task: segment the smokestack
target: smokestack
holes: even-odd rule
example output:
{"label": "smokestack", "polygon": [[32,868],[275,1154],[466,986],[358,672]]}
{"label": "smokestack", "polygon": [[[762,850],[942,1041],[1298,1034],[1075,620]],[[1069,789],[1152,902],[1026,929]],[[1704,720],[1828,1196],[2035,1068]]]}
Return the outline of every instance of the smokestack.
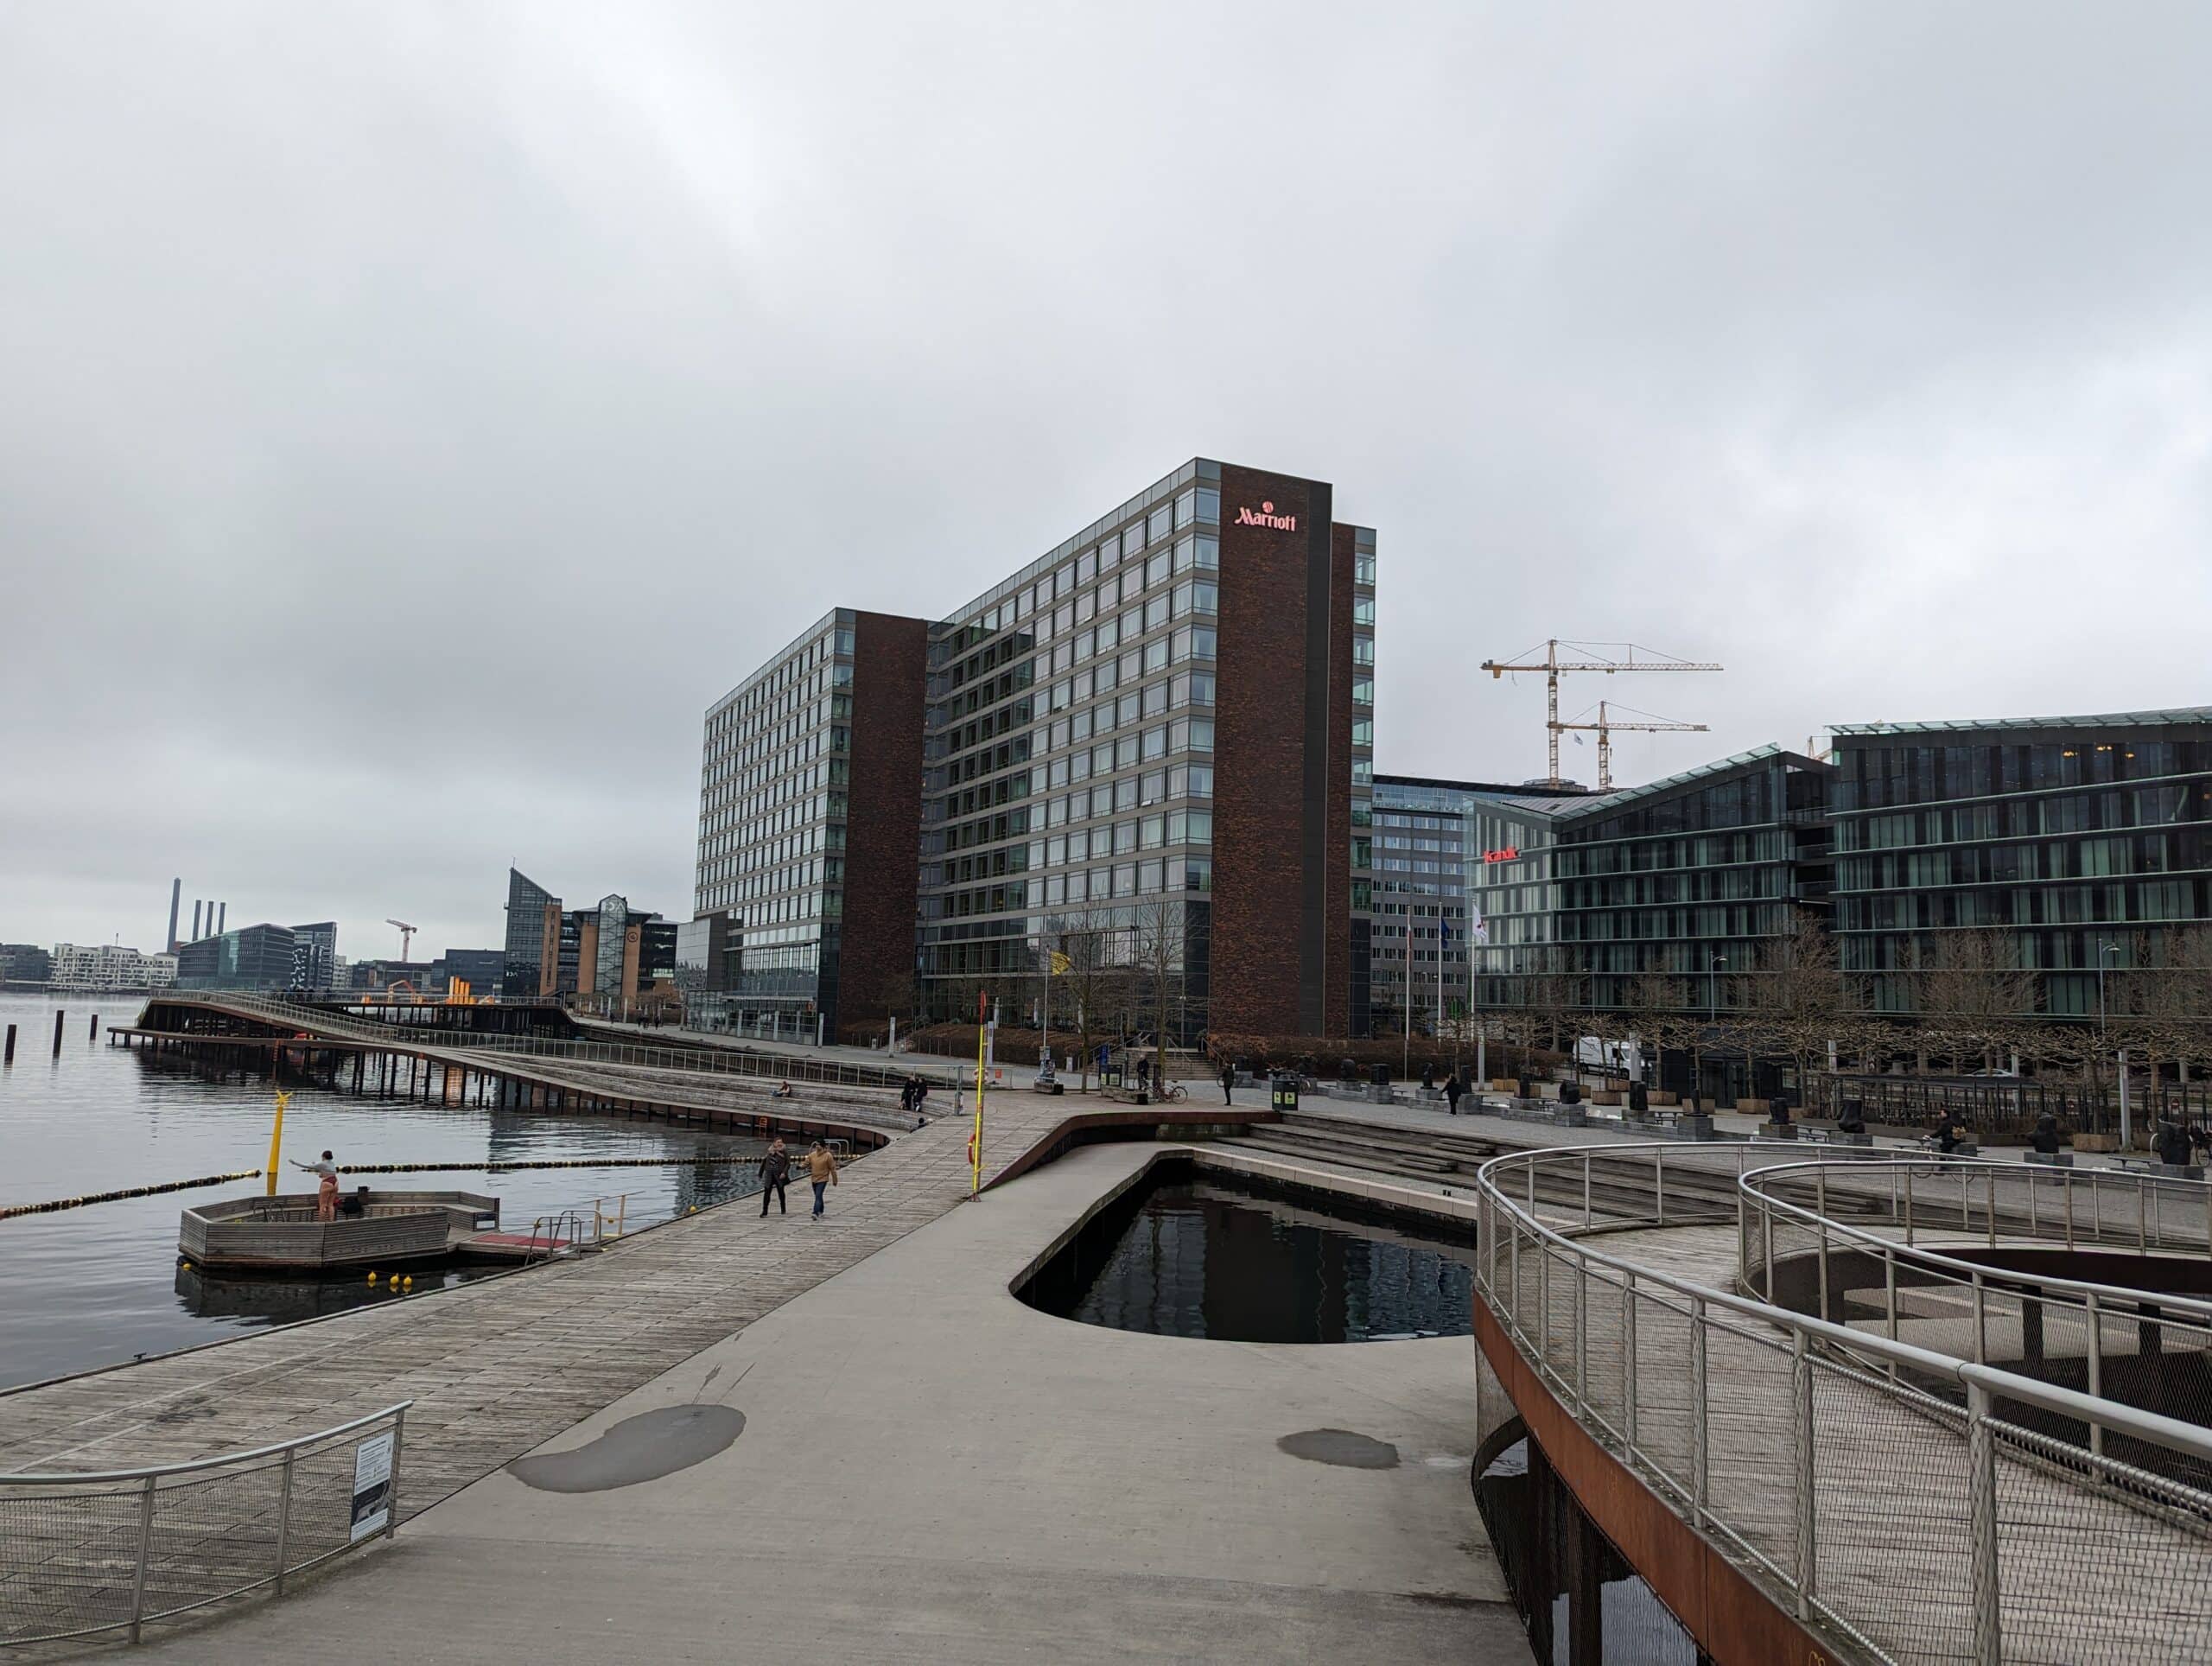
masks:
{"label": "smokestack", "polygon": [[192,940],[198,941],[201,935],[200,928],[202,904],[200,900],[195,899],[192,931]]}
{"label": "smokestack", "polygon": [[214,929],[214,935],[221,935],[226,929],[227,903],[226,901],[217,905],[219,912]]}
{"label": "smokestack", "polygon": [[173,879],[172,900],[168,921],[167,952],[174,954],[178,947],[177,934],[181,901],[181,876]]}

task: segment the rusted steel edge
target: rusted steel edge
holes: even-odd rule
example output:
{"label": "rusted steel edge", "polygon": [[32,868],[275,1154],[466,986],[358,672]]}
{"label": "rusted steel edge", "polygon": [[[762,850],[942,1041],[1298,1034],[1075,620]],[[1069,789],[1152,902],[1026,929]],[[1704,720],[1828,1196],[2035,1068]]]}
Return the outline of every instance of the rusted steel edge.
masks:
{"label": "rusted steel edge", "polygon": [[1833,1666],[1847,1657],[1808,1631],[1594,1438],[1537,1377],[1478,1294],[1471,1306],[1477,1344],[1530,1435],[1594,1523],[1719,1666],[1765,1666],[1786,1662],[1796,1666]]}
{"label": "rusted steel edge", "polygon": [[1268,1108],[1133,1106],[1125,1110],[1081,1112],[1065,1118],[983,1184],[986,1192],[1056,1159],[1071,1146],[1084,1142],[1080,1136],[1100,1129],[1157,1127],[1181,1129],[1218,1126],[1253,1126],[1280,1122],[1280,1114]]}

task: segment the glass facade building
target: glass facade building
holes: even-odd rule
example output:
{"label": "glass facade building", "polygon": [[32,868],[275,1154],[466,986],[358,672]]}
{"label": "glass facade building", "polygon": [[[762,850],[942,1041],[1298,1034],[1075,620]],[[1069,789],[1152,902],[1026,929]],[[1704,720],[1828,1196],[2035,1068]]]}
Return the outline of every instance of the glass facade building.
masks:
{"label": "glass facade building", "polygon": [[[1343,1031],[1356,963],[1349,822],[1371,778],[1375,535],[1333,522],[1328,486],[1195,458],[967,604],[931,624],[837,609],[708,712],[696,906],[745,918],[744,968],[734,1007],[825,1011],[841,1032],[899,1015],[968,1016],[979,990],[1033,999],[1045,956],[1079,944],[1086,963],[1166,964],[1178,988],[1169,1027],[1187,1040],[1217,1004],[1254,1027]],[[1274,933],[1275,955],[1240,954],[1225,996],[1215,963],[1224,906],[1234,943]],[[1225,843],[1249,858],[1224,874],[1222,820],[1265,819]],[[1224,811],[1224,769],[1252,789]]]}
{"label": "glass facade building", "polygon": [[2157,975],[2169,933],[2212,919],[2212,709],[1985,722],[1868,724],[1834,730],[1835,930],[1845,969],[1865,980],[1878,1012],[1912,1013],[1918,970],[1943,960],[1945,937],[1983,929],[2004,932],[2044,1014],[2086,1019],[2099,1012],[2099,970]]}
{"label": "glass facade building", "polygon": [[1801,910],[1824,915],[1834,879],[1826,804],[1828,764],[1770,746],[1632,789],[1579,798],[1527,798],[1488,804],[1477,813],[1482,870],[1470,881],[1489,939],[1476,947],[1478,1005],[1506,1008],[1553,996],[1605,1012],[1636,1010],[1662,979],[1676,1011],[1726,1011],[1745,1000],[1770,944],[1792,933]]}
{"label": "glass facade building", "polygon": [[559,951],[563,935],[561,900],[512,868],[509,875],[500,993],[506,999],[526,999],[555,994],[558,985]]}

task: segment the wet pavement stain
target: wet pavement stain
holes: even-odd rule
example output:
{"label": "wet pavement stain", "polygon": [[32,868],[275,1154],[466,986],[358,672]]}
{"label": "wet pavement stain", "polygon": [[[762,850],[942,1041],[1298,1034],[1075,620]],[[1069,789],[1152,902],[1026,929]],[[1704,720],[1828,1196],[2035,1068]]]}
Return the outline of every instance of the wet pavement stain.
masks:
{"label": "wet pavement stain", "polygon": [[1339,1466],[1383,1471],[1396,1467],[1400,1460],[1396,1446],[1353,1432],[1325,1428],[1301,1432],[1278,1438],[1276,1444],[1286,1453],[1306,1460]]}
{"label": "wet pavement stain", "polygon": [[728,1448],[741,1434],[746,1421],[743,1413],[720,1404],[665,1407],[624,1419],[588,1444],[573,1450],[515,1459],[506,1467],[519,1481],[537,1490],[564,1493],[595,1492],[637,1485],[693,1466]]}

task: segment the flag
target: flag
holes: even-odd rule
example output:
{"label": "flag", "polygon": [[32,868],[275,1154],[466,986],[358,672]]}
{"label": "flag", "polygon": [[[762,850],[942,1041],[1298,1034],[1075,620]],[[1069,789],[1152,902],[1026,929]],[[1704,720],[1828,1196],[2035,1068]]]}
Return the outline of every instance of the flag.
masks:
{"label": "flag", "polygon": [[1477,944],[1487,944],[1490,940],[1489,929],[1478,904],[1471,899],[1467,905],[1471,940]]}
{"label": "flag", "polygon": [[1051,975],[1055,976],[1065,975],[1069,970],[1071,963],[1069,957],[1064,952],[1053,951],[1051,957]]}
{"label": "flag", "polygon": [[1440,940],[1442,944],[1448,945],[1451,935],[1448,919],[1440,918]]}

